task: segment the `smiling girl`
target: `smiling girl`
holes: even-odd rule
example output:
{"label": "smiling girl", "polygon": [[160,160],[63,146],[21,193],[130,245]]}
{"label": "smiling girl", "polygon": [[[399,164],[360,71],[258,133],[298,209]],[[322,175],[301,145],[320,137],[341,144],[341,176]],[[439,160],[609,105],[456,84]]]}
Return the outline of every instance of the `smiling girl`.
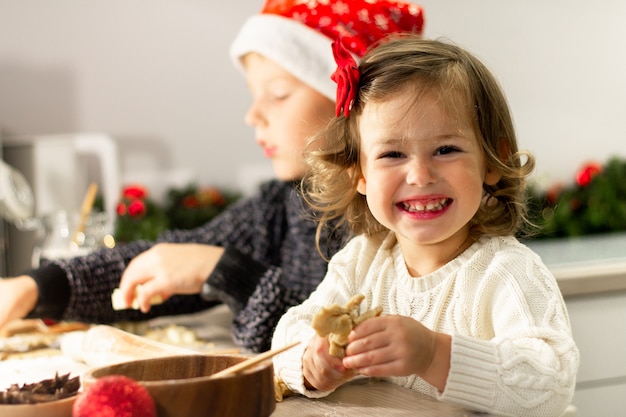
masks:
{"label": "smiling girl", "polygon": [[[340,41],[334,45],[339,67],[334,77],[340,80],[335,118],[322,134],[326,142],[314,142],[307,188],[310,204],[322,213],[320,228],[333,221],[348,224],[357,236],[331,259],[326,277],[305,303],[289,310],[277,326],[273,341],[274,348],[299,339],[303,344],[275,358],[275,372],[292,390],[313,397],[322,397],[356,375],[383,377],[405,387],[480,411],[509,416],[560,416],[572,398],[579,358],[571,333],[567,311],[556,282],[539,257],[513,236],[525,225],[524,186],[535,162],[531,154],[519,152],[506,100],[495,79],[477,58],[451,43],[406,38],[384,43],[365,56],[358,67],[343,55]],[[345,304],[356,294],[363,294],[362,311],[381,305],[384,314],[361,323],[351,331],[344,359],[329,355],[329,340],[316,335],[311,326],[312,318],[324,305]]]}

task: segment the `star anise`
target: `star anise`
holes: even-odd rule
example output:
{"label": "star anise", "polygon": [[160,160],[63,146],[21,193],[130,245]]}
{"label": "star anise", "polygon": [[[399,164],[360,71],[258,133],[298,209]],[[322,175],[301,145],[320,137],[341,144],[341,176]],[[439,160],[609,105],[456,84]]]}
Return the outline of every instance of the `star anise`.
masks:
{"label": "star anise", "polygon": [[13,384],[5,391],[0,392],[0,404],[30,404],[47,402],[70,397],[75,395],[80,387],[80,380],[78,376],[71,378],[69,373],[61,376],[56,373],[54,378],[41,380],[42,381],[21,385],[17,384]]}

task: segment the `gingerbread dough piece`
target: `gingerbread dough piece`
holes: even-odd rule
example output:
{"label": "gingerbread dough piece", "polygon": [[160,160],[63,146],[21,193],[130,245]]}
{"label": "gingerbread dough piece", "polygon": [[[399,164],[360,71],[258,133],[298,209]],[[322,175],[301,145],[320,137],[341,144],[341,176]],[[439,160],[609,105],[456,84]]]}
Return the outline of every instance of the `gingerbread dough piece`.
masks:
{"label": "gingerbread dough piece", "polygon": [[345,356],[345,348],[348,343],[348,336],[353,327],[372,317],[379,316],[382,312],[382,307],[379,306],[373,309],[367,311],[360,315],[358,313],[358,307],[365,297],[360,294],[353,297],[345,306],[333,305],[325,307],[313,317],[312,326],[320,337],[327,337],[330,343],[329,354],[342,358]]}
{"label": "gingerbread dough piece", "polygon": [[[117,310],[132,309],[139,310],[139,305],[138,296],[141,290],[142,286],[141,284],[136,286],[134,298],[130,306],[126,304],[122,297],[121,293],[119,288],[114,289],[111,297],[113,310]],[[150,301],[150,305],[157,305],[163,303],[163,299],[158,295],[153,297]]]}
{"label": "gingerbread dough piece", "polygon": [[275,376],[274,379],[275,398],[277,402],[282,402],[284,399],[286,397],[294,394],[294,392],[290,390],[280,377]]}

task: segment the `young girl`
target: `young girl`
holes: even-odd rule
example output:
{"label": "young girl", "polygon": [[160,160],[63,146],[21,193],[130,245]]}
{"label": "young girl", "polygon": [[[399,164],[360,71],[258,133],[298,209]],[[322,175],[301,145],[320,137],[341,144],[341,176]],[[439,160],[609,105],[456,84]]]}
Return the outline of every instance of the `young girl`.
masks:
{"label": "young girl", "polygon": [[[572,398],[579,357],[571,333],[567,312],[555,280],[538,256],[513,237],[524,222],[524,185],[534,165],[532,156],[518,151],[513,125],[504,95],[493,76],[476,58],[453,44],[408,38],[384,43],[363,58],[358,68],[343,52],[341,42],[336,43],[339,67],[334,78],[341,79],[337,97],[337,113],[342,113],[321,134],[323,144],[314,143],[307,189],[313,207],[322,213],[320,228],[336,221],[348,223],[357,236],[331,259],[326,277],[306,302],[289,310],[279,322],[272,343],[275,348],[297,340],[304,342],[275,358],[275,371],[291,390],[313,397],[322,397],[356,375],[384,377],[398,384],[475,410],[510,416],[560,416]],[[344,305],[356,294],[365,295],[361,311],[381,306],[383,313],[356,326],[350,334],[344,359],[329,355],[329,341],[317,335],[311,325],[313,316],[325,305]]]}
{"label": "young girl", "polygon": [[[351,52],[360,57],[370,45],[388,35],[399,32],[422,33],[423,15],[420,6],[396,0],[364,0],[311,2],[268,0],[259,14],[251,17],[242,27],[231,47],[231,57],[243,71],[254,100],[245,119],[255,130],[256,140],[272,163],[277,179],[263,185],[255,196],[241,201],[207,224],[194,230],[165,232],[156,242],[139,241],[74,259],[49,262],[39,269],[12,279],[0,280],[0,327],[11,319],[27,316],[102,323],[130,320],[146,320],[155,316],[189,313],[209,308],[219,302],[227,303],[234,313],[233,331],[235,342],[252,351],[269,349],[272,332],[278,320],[288,307],[302,302],[324,277],[327,262],[315,253],[315,222],[305,212],[298,184],[307,167],[302,156],[306,140],[320,129],[334,116],[335,85],[330,78],[335,66],[330,43],[341,34],[349,37]],[[143,284],[138,300],[142,311],[113,311],[110,295],[118,285],[129,306],[138,284]],[[321,245],[327,257],[333,254],[344,244],[344,234],[339,230],[333,235],[324,234]],[[157,293],[167,302],[151,308],[149,301]]]}

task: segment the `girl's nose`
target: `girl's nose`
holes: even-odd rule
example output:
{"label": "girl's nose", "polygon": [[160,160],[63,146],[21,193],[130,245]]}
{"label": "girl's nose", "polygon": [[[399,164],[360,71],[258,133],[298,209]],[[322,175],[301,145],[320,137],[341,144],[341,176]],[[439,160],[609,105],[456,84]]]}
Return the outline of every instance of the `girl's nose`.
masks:
{"label": "girl's nose", "polygon": [[415,158],[408,162],[406,180],[407,184],[411,185],[415,185],[419,187],[425,187],[437,181],[437,177],[434,165],[424,158]]}

